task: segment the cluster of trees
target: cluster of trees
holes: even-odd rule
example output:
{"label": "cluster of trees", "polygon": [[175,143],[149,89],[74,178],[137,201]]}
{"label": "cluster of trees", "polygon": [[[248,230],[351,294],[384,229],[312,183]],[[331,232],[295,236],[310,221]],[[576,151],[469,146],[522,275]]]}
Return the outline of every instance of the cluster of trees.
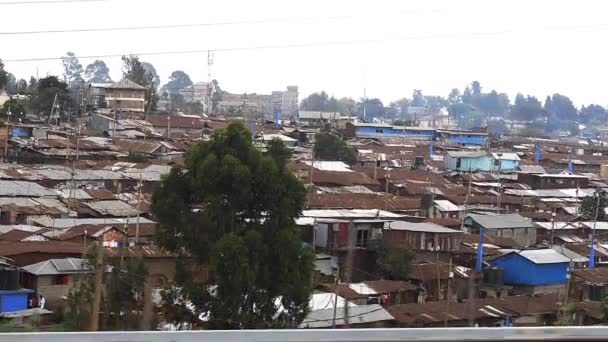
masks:
{"label": "cluster of trees", "polygon": [[[337,99],[323,91],[314,93],[303,99],[300,110],[333,111],[348,115],[363,117],[364,111],[366,120],[380,119],[415,125],[421,108],[423,113],[432,115],[440,113],[445,108],[450,116],[461,128],[469,129],[475,127],[487,126],[492,132],[503,133],[508,129],[504,120],[526,124],[529,129],[544,133],[559,131],[568,131],[572,134],[578,134],[578,123],[590,125],[604,124],[608,118],[608,111],[602,106],[595,104],[583,106],[578,110],[567,96],[559,94],[548,96],[543,103],[534,96],[518,93],[512,103],[507,94],[492,90],[485,93],[479,81],[474,81],[461,90],[454,87],[446,97],[423,95],[422,90],[414,89],[411,98],[398,99],[385,106],[378,98],[370,99],[362,98],[358,101],[348,98]],[[417,110],[408,110],[415,106]]]}

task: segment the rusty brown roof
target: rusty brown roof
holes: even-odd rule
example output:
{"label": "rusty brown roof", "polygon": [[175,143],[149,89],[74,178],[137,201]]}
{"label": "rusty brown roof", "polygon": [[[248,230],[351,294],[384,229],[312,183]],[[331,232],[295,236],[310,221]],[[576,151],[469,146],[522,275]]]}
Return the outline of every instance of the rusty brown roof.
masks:
{"label": "rusty brown roof", "polygon": [[592,269],[573,269],[572,272],[573,276],[581,279],[587,283],[597,285],[601,285],[603,286],[608,285],[608,268],[604,267],[600,267]]}
{"label": "rusty brown roof", "polygon": [[[484,241],[483,239],[484,244],[489,244],[504,248],[510,249],[515,248],[519,248],[519,245],[512,238],[496,236],[491,234],[483,234]],[[475,244],[479,243],[479,234],[462,234],[463,239],[462,242],[464,243]]]}
{"label": "rusty brown roof", "polygon": [[339,208],[348,209],[378,209],[390,211],[398,211],[416,209],[420,209],[420,200],[407,198],[398,196],[354,193],[328,193],[324,194],[315,194],[309,195],[307,203],[309,208],[331,208],[335,209]]}
{"label": "rusty brown roof", "polygon": [[[204,128],[205,122],[202,118],[196,118],[180,116],[174,115],[170,115],[170,127],[175,128],[181,128],[200,129]],[[146,120],[154,127],[158,127],[167,128],[169,123],[169,115],[152,114],[146,116]]]}
{"label": "rusty brown roof", "polygon": [[14,229],[4,234],[0,234],[0,241],[20,241],[32,235],[36,235],[37,233],[35,232],[19,230],[20,229]]}
{"label": "rusty brown roof", "polygon": [[108,190],[104,189],[85,189],[84,191],[95,200],[111,200],[115,199],[115,198],[112,192]]}
{"label": "rusty brown roof", "polygon": [[11,241],[0,241],[0,256],[10,256],[33,253],[52,254],[81,255],[83,252],[83,245],[79,243],[74,243],[61,241],[44,241],[40,242],[36,241],[21,241],[17,242]]}

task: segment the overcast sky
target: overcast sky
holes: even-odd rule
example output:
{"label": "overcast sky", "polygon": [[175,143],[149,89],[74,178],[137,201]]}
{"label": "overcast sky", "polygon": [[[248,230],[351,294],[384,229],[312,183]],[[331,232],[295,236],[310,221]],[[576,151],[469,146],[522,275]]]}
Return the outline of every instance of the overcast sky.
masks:
{"label": "overcast sky", "polygon": [[[299,85],[301,96],[323,89],[336,96],[361,97],[366,87],[368,97],[380,97],[385,103],[401,97],[411,97],[413,88],[422,89],[425,95],[447,95],[454,86],[461,89],[473,80],[479,80],[484,90],[506,92],[512,97],[518,92],[535,95],[542,100],[549,94],[556,92],[570,96],[577,106],[591,103],[608,104],[606,59],[607,17],[608,2],[602,0],[570,1],[511,0],[507,1],[399,0],[350,1],[346,0],[162,0],[113,0],[44,4],[5,4],[16,0],[0,0],[0,58],[6,60],[6,69],[22,79],[33,75],[62,74],[61,64],[59,60],[45,61],[10,62],[16,59],[59,57],[72,50],[77,56],[216,49],[211,73],[225,90],[236,93],[266,93],[283,89],[288,85]],[[141,56],[141,60],[154,64],[164,84],[172,70],[184,70],[195,82],[208,80],[207,53],[166,55]],[[233,24],[186,28],[19,35],[6,35],[5,32],[182,24],[227,23]],[[112,77],[117,80],[121,74],[120,57],[103,58],[110,68]],[[286,45],[290,48],[253,48]],[[81,58],[84,67],[93,60]]]}

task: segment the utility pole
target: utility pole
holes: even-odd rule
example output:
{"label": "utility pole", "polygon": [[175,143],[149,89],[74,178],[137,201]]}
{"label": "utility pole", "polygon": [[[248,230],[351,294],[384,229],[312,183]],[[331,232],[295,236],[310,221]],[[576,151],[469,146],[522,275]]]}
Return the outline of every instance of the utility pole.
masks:
{"label": "utility pole", "polygon": [[438,244],[435,248],[436,254],[436,260],[437,280],[437,300],[439,303],[441,296],[441,280],[440,263],[439,258],[440,248]]}
{"label": "utility pole", "polygon": [[99,331],[99,315],[101,300],[101,294],[102,280],[104,269],[103,254],[104,254],[102,242],[98,241],[96,245],[96,258],[95,281],[94,294],[91,312],[90,323],[90,331]]}
{"label": "utility pole", "polygon": [[8,150],[10,131],[10,119],[11,115],[10,106],[7,115],[7,127],[5,139],[4,154],[4,162],[8,162]]}
{"label": "utility pole", "polygon": [[138,199],[137,214],[135,238],[135,243],[137,246],[139,242],[140,218],[141,207],[142,197],[142,175],[141,172],[139,176],[138,189]]}
{"label": "utility pole", "polygon": [[453,276],[452,267],[452,254],[450,253],[449,265],[448,274],[447,293],[445,315],[444,322],[444,326],[447,327],[448,325],[448,319],[450,307],[450,303],[452,295],[452,291],[451,286]]}
{"label": "utility pole", "polygon": [[340,273],[339,260],[337,252],[337,232],[332,230],[333,234],[333,242],[334,256],[336,259],[336,267],[337,265],[335,281],[334,296],[333,314],[332,327],[334,330],[336,327],[337,310],[338,292],[338,286],[340,278]]}
{"label": "utility pole", "polygon": [[[346,267],[345,274],[345,282],[346,286],[349,286],[351,279],[353,263],[353,233],[355,233],[353,221],[351,219],[348,226],[347,239],[347,251],[345,267]],[[349,306],[348,301],[345,300],[344,307],[344,328],[349,328]]]}

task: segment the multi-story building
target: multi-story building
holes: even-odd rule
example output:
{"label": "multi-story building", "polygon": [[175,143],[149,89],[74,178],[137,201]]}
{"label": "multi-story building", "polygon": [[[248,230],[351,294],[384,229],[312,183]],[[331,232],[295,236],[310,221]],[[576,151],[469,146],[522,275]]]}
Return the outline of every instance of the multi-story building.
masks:
{"label": "multi-story building", "polygon": [[128,79],[126,79],[113,83],[93,83],[89,84],[87,92],[87,101],[89,109],[106,108],[116,112],[131,113],[141,114],[145,112],[145,95],[146,91],[144,87]]}
{"label": "multi-story building", "polygon": [[179,94],[183,96],[184,102],[199,102],[203,104],[206,108],[208,104],[209,96],[211,92],[210,85],[208,82],[200,82],[195,84],[179,90]]}
{"label": "multi-story building", "polygon": [[231,115],[246,116],[248,115],[267,120],[274,120],[276,113],[283,120],[295,119],[297,117],[299,104],[298,99],[298,86],[288,86],[286,91],[273,91],[270,95],[260,94],[222,94],[222,100],[219,104],[219,111],[226,115]]}

